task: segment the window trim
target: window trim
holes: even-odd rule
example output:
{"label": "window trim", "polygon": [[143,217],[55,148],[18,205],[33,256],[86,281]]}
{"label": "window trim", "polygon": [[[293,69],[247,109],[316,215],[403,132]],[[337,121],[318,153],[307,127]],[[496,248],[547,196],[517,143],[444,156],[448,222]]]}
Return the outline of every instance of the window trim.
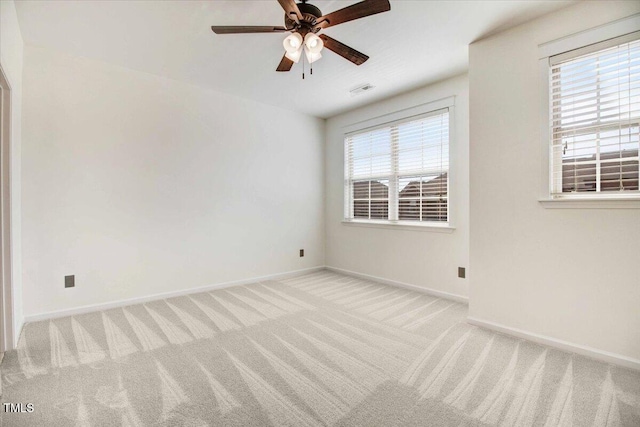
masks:
{"label": "window trim", "polygon": [[637,32],[640,27],[640,13],[631,16],[539,45],[538,50],[539,65],[540,113],[541,179],[538,202],[545,208],[596,209],[640,209],[640,196],[636,194],[628,195],[610,194],[588,195],[584,194],[566,195],[560,197],[552,195],[552,174],[550,154],[550,131],[549,120],[550,116],[549,95],[549,78],[551,70],[550,63],[552,57],[573,52],[577,57],[585,49],[590,49],[592,45],[605,45],[609,40],[625,36]]}
{"label": "window trim", "polygon": [[[414,117],[428,115],[432,113],[436,114],[440,110],[448,109],[449,117],[449,160],[447,210],[448,216],[448,222],[441,224],[434,222],[428,222],[392,220],[377,220],[349,218],[350,210],[350,197],[347,186],[343,180],[343,210],[342,224],[369,227],[441,232],[453,232],[455,228],[455,196],[457,177],[455,171],[454,153],[456,137],[455,132],[455,95],[383,115],[347,125],[342,128],[343,150],[343,172],[345,168],[345,163],[347,159],[346,151],[347,147],[345,141],[348,136],[352,134],[383,127],[402,120],[408,120]],[[348,179],[344,175],[342,180]]]}
{"label": "window trim", "polygon": [[341,224],[349,226],[366,227],[371,228],[402,229],[416,231],[422,231],[444,233],[451,233],[457,228],[450,225],[438,225],[434,222],[422,224],[406,221],[400,221],[392,222],[388,220],[351,220],[343,219]]}

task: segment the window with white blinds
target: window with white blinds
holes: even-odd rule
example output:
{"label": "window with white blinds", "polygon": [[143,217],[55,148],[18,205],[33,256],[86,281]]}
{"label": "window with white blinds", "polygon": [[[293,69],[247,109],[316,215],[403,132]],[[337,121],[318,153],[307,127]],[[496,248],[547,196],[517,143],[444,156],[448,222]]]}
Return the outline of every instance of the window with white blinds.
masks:
{"label": "window with white blinds", "polygon": [[604,197],[613,195],[628,197],[640,197],[639,185],[640,113],[640,32],[638,32],[550,58],[550,124],[551,196],[556,197]]}
{"label": "window with white blinds", "polygon": [[347,220],[368,220],[392,222],[432,223],[445,224],[449,222],[449,109],[442,109],[430,113],[398,121],[375,128],[348,134],[345,139],[345,216]]}

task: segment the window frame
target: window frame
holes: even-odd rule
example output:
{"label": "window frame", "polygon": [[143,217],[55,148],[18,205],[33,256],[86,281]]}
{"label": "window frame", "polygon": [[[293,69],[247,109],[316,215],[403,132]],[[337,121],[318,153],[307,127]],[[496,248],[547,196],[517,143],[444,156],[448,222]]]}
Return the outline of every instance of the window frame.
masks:
{"label": "window frame", "polygon": [[[381,228],[400,229],[443,232],[452,232],[455,228],[455,207],[454,200],[456,176],[454,168],[453,154],[455,145],[455,95],[442,99],[401,110],[345,126],[342,130],[343,146],[343,224],[348,225]],[[370,219],[350,218],[352,208],[347,164],[348,160],[346,138],[351,134],[373,130],[406,121],[435,114],[445,109],[448,110],[449,117],[448,126],[449,135],[448,152],[449,167],[447,177],[448,181],[447,208],[448,222],[397,220],[399,219]],[[390,208],[391,208],[391,197],[398,197],[390,192],[388,196]],[[392,176],[397,182],[398,178],[397,173]],[[390,175],[386,175],[384,179],[389,179]]]}
{"label": "window frame", "polygon": [[[546,208],[593,209],[635,209],[640,208],[640,195],[636,193],[629,194],[609,193],[590,193],[554,195],[553,180],[553,164],[551,158],[551,119],[549,85],[551,70],[551,58],[561,55],[567,59],[583,55],[590,50],[595,51],[605,49],[607,44],[613,39],[617,39],[639,31],[640,25],[640,13],[613,22],[542,44],[538,46],[540,101],[540,128],[542,177],[539,193],[539,203]],[[603,46],[594,48],[594,45]]]}

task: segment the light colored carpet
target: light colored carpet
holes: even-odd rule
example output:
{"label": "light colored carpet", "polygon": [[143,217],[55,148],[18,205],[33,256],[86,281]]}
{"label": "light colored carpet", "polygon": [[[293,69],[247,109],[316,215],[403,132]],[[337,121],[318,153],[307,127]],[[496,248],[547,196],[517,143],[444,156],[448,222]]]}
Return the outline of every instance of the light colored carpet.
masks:
{"label": "light colored carpet", "polygon": [[467,325],[466,305],[324,271],[290,279],[266,282],[99,312],[27,324],[16,351],[7,352],[1,366],[4,391],[1,402],[34,403],[33,413],[2,413],[3,426],[227,425],[232,426],[461,426],[484,425],[527,426],[640,426],[640,374]]}

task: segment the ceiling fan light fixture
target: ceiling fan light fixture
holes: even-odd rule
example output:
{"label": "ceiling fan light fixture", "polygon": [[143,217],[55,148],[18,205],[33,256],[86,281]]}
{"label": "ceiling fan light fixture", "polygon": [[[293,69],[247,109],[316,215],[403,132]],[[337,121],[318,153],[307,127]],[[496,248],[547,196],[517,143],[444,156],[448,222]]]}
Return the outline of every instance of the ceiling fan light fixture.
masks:
{"label": "ceiling fan light fixture", "polygon": [[302,36],[298,33],[292,33],[284,39],[283,44],[285,50],[289,53],[293,53],[301,49],[303,42]]}
{"label": "ceiling fan light fixture", "polygon": [[324,15],[319,8],[308,3],[309,0],[277,0],[285,13],[285,19],[284,26],[211,26],[212,31],[217,34],[291,33],[282,42],[286,52],[275,71],[286,72],[291,70],[293,64],[298,62],[304,49],[306,58],[312,63],[322,58],[321,52],[324,47],[356,65],[361,65],[368,60],[368,56],[324,34],[317,35],[320,31],[337,25],[389,11],[391,7],[389,0],[363,0],[359,2]]}
{"label": "ceiling fan light fixture", "polygon": [[304,40],[305,49],[314,54],[319,54],[322,50],[324,46],[324,42],[320,37],[313,33],[307,33]]}

